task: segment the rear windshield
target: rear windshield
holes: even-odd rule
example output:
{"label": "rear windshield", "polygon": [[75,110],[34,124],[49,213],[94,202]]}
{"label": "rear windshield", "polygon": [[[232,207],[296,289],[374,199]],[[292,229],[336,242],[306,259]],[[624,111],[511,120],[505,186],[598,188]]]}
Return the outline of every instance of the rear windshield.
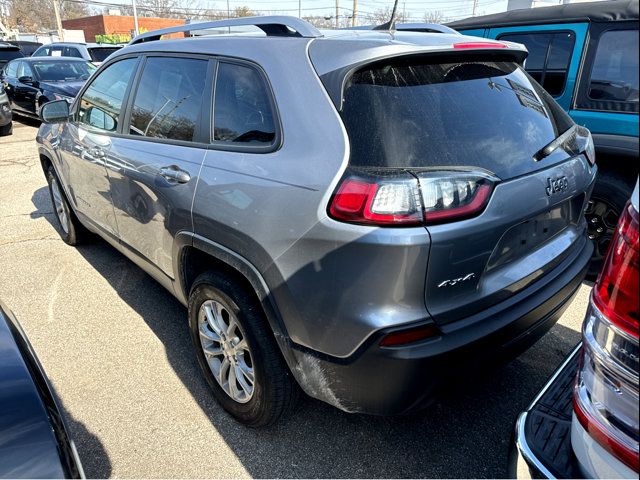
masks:
{"label": "rear windshield", "polygon": [[0,67],[5,64],[11,60],[18,58],[22,58],[23,55],[18,48],[14,49],[6,49],[0,48]]}
{"label": "rear windshield", "polygon": [[121,47],[101,47],[99,48],[90,48],[88,49],[92,62],[104,62],[108,56],[116,51]]}
{"label": "rear windshield", "polygon": [[515,63],[475,61],[440,63],[427,59],[382,61],[356,72],[346,84],[342,115],[351,143],[351,165],[362,167],[417,168],[447,166],[464,166],[481,167],[504,179],[523,174],[537,168],[532,156],[572,125],[570,118],[536,82]]}

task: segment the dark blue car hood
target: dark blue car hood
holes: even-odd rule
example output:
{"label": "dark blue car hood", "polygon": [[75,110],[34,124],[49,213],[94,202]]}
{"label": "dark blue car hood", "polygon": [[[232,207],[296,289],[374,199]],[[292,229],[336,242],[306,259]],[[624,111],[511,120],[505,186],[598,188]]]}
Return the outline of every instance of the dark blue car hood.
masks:
{"label": "dark blue car hood", "polygon": [[52,82],[48,82],[42,81],[38,84],[42,90],[45,90],[50,92],[72,97],[75,97],[76,95],[87,81]]}
{"label": "dark blue car hood", "polygon": [[61,432],[66,437],[57,406],[52,399],[50,390],[40,366],[28,342],[15,318],[0,302],[0,478],[60,478],[81,476],[81,470],[75,462],[68,443],[60,441],[55,432]]}

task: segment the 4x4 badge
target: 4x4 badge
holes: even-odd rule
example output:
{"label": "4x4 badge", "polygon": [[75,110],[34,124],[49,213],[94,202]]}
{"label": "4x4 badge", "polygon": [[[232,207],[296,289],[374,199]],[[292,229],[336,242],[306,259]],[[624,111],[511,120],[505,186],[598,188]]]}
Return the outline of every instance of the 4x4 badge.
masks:
{"label": "4x4 badge", "polygon": [[557,193],[564,191],[568,189],[568,180],[566,176],[562,176],[555,179],[549,178],[547,179],[547,183],[546,192],[549,197]]}

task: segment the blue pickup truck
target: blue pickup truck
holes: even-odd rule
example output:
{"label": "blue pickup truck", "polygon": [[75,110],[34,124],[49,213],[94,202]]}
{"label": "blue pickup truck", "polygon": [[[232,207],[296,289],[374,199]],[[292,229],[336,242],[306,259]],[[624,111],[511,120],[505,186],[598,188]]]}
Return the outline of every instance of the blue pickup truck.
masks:
{"label": "blue pickup truck", "polygon": [[613,1],[581,3],[513,11],[471,18],[449,23],[449,27],[468,35],[522,43],[530,51],[525,63],[525,70],[544,87],[578,124],[586,126],[592,132],[596,148],[599,171],[599,177],[586,214],[590,225],[589,234],[596,244],[596,251],[592,267],[593,273],[597,272],[620,215],[632,191],[638,175],[639,82],[638,63],[638,0],[617,0]]}

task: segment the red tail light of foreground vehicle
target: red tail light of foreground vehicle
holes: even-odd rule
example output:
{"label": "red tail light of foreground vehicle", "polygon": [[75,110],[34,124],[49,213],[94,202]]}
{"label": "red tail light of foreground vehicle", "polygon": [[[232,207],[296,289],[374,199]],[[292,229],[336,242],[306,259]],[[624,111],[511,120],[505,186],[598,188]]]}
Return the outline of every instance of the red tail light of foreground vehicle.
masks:
{"label": "red tail light of foreground vehicle", "polygon": [[351,223],[379,226],[415,226],[455,221],[475,216],[481,213],[489,201],[496,179],[483,174],[467,172],[433,172],[412,174],[401,172],[390,176],[372,176],[348,175],[341,181],[330,203],[329,214],[334,219]]}
{"label": "red tail light of foreground vehicle", "polygon": [[633,470],[639,471],[639,327],[640,312],[639,293],[640,260],[638,230],[638,213],[630,203],[621,217],[600,277],[593,290],[590,308],[583,329],[583,354],[574,396],[574,411],[582,427],[604,448]]}

